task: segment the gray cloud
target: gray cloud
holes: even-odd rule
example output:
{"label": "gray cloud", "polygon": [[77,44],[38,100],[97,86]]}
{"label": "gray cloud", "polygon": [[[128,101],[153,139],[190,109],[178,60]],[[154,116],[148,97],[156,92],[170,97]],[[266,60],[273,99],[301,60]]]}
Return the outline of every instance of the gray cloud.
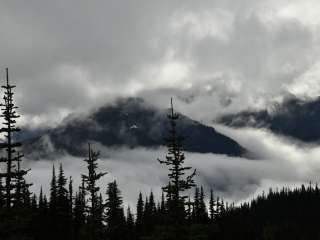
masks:
{"label": "gray cloud", "polygon": [[[317,30],[319,23],[311,16],[317,16],[320,7],[316,0],[309,5],[302,1],[259,1],[245,0],[236,2],[227,0],[203,1],[160,1],[89,1],[60,1],[48,2],[32,0],[26,4],[16,1],[2,2],[0,6],[0,62],[3,69],[6,65],[10,68],[12,79],[18,86],[17,99],[25,118],[25,122],[46,123],[53,123],[61,121],[62,117],[73,111],[85,111],[90,108],[110,101],[118,96],[139,95],[146,95],[150,101],[157,99],[157,105],[166,106],[170,95],[174,94],[181,99],[179,106],[188,114],[201,120],[209,120],[221,112],[238,110],[250,106],[262,106],[269,99],[288,91],[307,94],[311,91],[310,84],[296,85],[298,80],[308,83],[310,76],[309,71],[313,71],[319,57]],[[320,85],[317,80],[313,85]]]}

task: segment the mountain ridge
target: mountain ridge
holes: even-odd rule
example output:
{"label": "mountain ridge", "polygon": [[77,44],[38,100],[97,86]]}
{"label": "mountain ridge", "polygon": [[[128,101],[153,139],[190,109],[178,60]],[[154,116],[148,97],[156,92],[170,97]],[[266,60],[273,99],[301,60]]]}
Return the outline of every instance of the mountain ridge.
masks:
{"label": "mountain ridge", "polygon": [[[85,154],[86,142],[97,142],[107,147],[123,147],[134,148],[139,147],[156,148],[164,145],[164,139],[168,121],[166,117],[167,111],[163,109],[158,109],[153,106],[148,104],[141,98],[127,98],[125,99],[119,99],[115,102],[98,108],[86,115],[78,118],[77,116],[70,117],[60,125],[35,138],[30,139],[25,142],[25,152],[29,152],[33,153],[33,157],[40,158],[46,156],[46,148],[55,152],[65,152],[77,156]],[[185,151],[204,153],[210,153],[223,154],[231,156],[243,156],[247,151],[235,141],[228,137],[221,134],[213,128],[191,119],[179,113],[178,131],[186,138],[184,143]]]}
{"label": "mountain ridge", "polygon": [[293,96],[280,103],[274,103],[271,108],[271,112],[267,109],[259,110],[247,110],[232,114],[228,114],[219,117],[214,121],[231,127],[240,128],[244,127],[263,128],[268,129],[274,133],[286,136],[303,142],[312,143],[316,143],[320,142],[320,97],[312,99],[303,100]]}

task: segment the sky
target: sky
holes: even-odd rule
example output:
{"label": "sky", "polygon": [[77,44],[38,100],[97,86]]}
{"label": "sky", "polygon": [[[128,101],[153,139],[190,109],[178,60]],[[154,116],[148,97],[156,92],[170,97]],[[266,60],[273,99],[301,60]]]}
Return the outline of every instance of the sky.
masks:
{"label": "sky", "polygon": [[[4,82],[5,68],[9,68],[11,82],[17,85],[16,98],[22,118],[22,124],[35,127],[57,125],[69,113],[85,113],[91,109],[111,102],[118,97],[136,96],[143,97],[150,103],[162,108],[168,107],[170,97],[174,97],[177,109],[191,118],[209,123],[221,114],[235,112],[248,108],[262,108],[293,94],[301,98],[314,98],[320,95],[320,37],[320,1],[316,0],[187,0],[183,1],[173,0],[152,1],[148,0],[90,0],[57,0],[53,1],[33,0],[26,2],[12,0],[0,2],[0,79]],[[207,154],[187,153],[188,163],[199,170],[198,182],[208,188],[213,187],[219,194],[233,201],[241,202],[271,186],[297,184],[310,181],[317,181],[319,147],[299,144],[264,130],[245,129],[239,130],[216,126],[219,131],[233,138],[260,157],[258,161]],[[152,189],[157,192],[165,181],[165,171],[160,171],[155,159],[164,155],[165,150],[125,149],[121,152],[105,149],[110,158],[101,160],[101,166],[111,172],[106,180],[118,179],[128,202],[134,202],[138,190],[147,192]],[[34,189],[49,183],[52,161],[27,161],[33,172],[29,180],[35,183]],[[68,175],[73,175],[76,181],[79,173],[86,170],[79,159],[68,155],[55,162],[63,161]],[[154,180],[144,174],[155,171]]]}
{"label": "sky", "polygon": [[57,124],[67,115],[72,112],[85,112],[92,108],[111,102],[117,97],[134,96],[141,96],[157,106],[166,107],[171,96],[175,97],[178,108],[187,115],[202,121],[210,121],[218,115],[227,112],[234,112],[249,107],[260,108],[272,101],[281,99],[285,96],[295,94],[301,97],[314,97],[319,95],[320,83],[317,77],[320,67],[319,48],[320,2],[316,0],[240,0],[236,1],[226,0],[181,1],[175,0],[153,1],[146,0],[128,1],[120,0],[64,1],[60,0],[54,1],[31,0],[26,3],[13,0],[0,2],[0,74],[3,80],[5,67],[9,67],[11,81],[17,85],[17,101],[23,116],[23,123],[35,126]]}

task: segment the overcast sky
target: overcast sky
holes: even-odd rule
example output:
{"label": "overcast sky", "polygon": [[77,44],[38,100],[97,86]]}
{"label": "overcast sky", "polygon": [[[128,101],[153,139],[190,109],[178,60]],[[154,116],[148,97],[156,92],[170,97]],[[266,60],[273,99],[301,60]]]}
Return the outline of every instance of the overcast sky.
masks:
{"label": "overcast sky", "polygon": [[128,1],[116,0],[112,1],[86,0],[69,1],[61,0],[50,1],[32,0],[25,2],[12,0],[0,2],[0,67],[2,78],[4,77],[4,68],[9,67],[12,81],[18,85],[17,99],[26,122],[32,119],[34,123],[55,123],[68,113],[76,111],[83,111],[110,101],[116,97],[129,95],[146,97],[151,103],[166,107],[170,96],[175,96],[180,110],[200,120],[210,120],[220,113],[235,111],[251,106],[261,107],[271,100],[292,93],[303,97],[320,95],[320,82],[317,76],[320,71],[319,50],[320,2],[316,0],[230,0],[186,1],[170,0],[156,1],[144,0]]}

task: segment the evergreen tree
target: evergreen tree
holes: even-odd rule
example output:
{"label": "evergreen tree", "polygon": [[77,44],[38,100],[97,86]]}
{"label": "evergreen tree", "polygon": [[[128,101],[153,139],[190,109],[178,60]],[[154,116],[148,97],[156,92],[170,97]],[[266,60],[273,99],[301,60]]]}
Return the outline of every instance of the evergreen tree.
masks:
{"label": "evergreen tree", "polygon": [[127,210],[126,223],[126,239],[135,239],[136,235],[135,237],[134,227],[135,227],[134,223],[134,219],[133,215],[129,206],[128,206]]}
{"label": "evergreen tree", "polygon": [[97,164],[99,153],[92,150],[90,144],[88,144],[88,158],[84,160],[87,164],[88,173],[87,175],[83,174],[82,177],[85,184],[84,188],[85,192],[89,194],[89,200],[88,198],[90,204],[87,208],[88,214],[88,219],[89,235],[90,239],[96,240],[101,238],[102,231],[103,225],[101,219],[101,205],[99,205],[99,198],[98,193],[100,189],[97,185],[97,181],[107,173],[105,172],[97,172],[98,164]]}
{"label": "evergreen tree", "polygon": [[138,236],[143,234],[143,226],[144,220],[143,222],[144,210],[144,203],[142,194],[140,191],[139,195],[136,208],[136,228]]}
{"label": "evergreen tree", "polygon": [[0,178],[4,180],[4,185],[2,190],[1,188],[1,201],[3,201],[6,209],[1,212],[5,215],[0,217],[6,219],[7,226],[4,224],[3,232],[0,225],[0,230],[6,238],[20,238],[24,235],[27,235],[20,231],[28,227],[29,221],[29,217],[26,213],[31,209],[27,209],[30,205],[24,207],[24,194],[30,193],[28,188],[30,185],[26,183],[24,178],[28,171],[21,169],[20,162],[23,156],[18,152],[18,148],[21,147],[21,143],[15,140],[15,134],[21,130],[16,125],[16,120],[20,117],[16,111],[17,107],[14,102],[14,95],[13,90],[16,86],[9,84],[9,77],[8,68],[6,68],[6,83],[2,87],[4,90],[3,103],[0,104],[4,127],[0,128],[0,133],[4,134],[4,141],[0,145],[0,149],[4,149],[4,156],[0,158],[0,163],[4,164],[0,169],[4,172],[0,172]]}
{"label": "evergreen tree", "polygon": [[40,189],[38,204],[38,211],[33,216],[33,231],[35,235],[35,239],[46,239],[49,231],[49,222],[48,218],[49,218],[48,212],[48,208],[46,196],[43,193],[42,186]]}
{"label": "evergreen tree", "polygon": [[24,176],[30,169],[26,171],[21,169],[20,163],[23,156],[19,154],[18,152],[16,161],[17,161],[16,165],[17,169],[16,170],[15,189],[13,206],[17,211],[19,208],[20,212],[23,208],[28,208],[29,204],[28,200],[30,199],[30,195],[29,188],[32,184],[27,184],[24,178]]}
{"label": "evergreen tree", "polygon": [[55,166],[53,164],[52,171],[52,177],[50,185],[50,208],[51,212],[55,212],[56,208],[57,200],[57,182],[55,170]]}
{"label": "evergreen tree", "polygon": [[69,182],[68,193],[68,197],[69,209],[70,215],[72,215],[73,207],[73,181],[71,176],[70,175]]}
{"label": "evergreen tree", "polygon": [[85,193],[84,181],[82,181],[82,186],[81,186],[76,194],[75,198],[75,202],[73,211],[74,221],[74,239],[83,239],[85,236],[85,232],[86,216],[85,212],[86,210],[86,206]]}
{"label": "evergreen tree", "polygon": [[[177,130],[177,122],[179,118],[179,114],[174,112],[172,98],[170,112],[167,116],[170,126],[168,134],[166,138],[166,145],[168,150],[168,154],[166,156],[166,160],[162,160],[158,159],[159,162],[168,166],[169,174],[168,172],[169,183],[163,189],[167,194],[170,198],[168,204],[168,211],[170,214],[170,220],[175,232],[174,234],[177,239],[180,226],[185,222],[186,218],[185,208],[184,204],[187,196],[182,195],[184,191],[189,189],[195,185],[193,179],[196,173],[195,169],[190,175],[185,176],[187,171],[191,169],[191,167],[184,167],[185,156],[183,152],[183,142],[184,138],[180,136]],[[180,238],[182,237],[180,234]]]}
{"label": "evergreen tree", "polygon": [[216,206],[214,198],[213,191],[214,190],[210,189],[210,194],[209,207],[210,221],[212,222],[214,220],[215,214],[215,206]]}
{"label": "evergreen tree", "polygon": [[0,176],[0,212],[1,214],[1,210],[4,208],[5,204],[4,190],[2,178]]}
{"label": "evergreen tree", "polygon": [[67,181],[66,177],[65,176],[62,164],[60,162],[59,171],[57,182],[57,200],[56,204],[57,222],[57,234],[58,232],[59,239],[69,239],[71,235],[71,228],[70,221],[71,219],[69,207],[68,191],[66,187]]}
{"label": "evergreen tree", "polygon": [[16,152],[16,148],[21,146],[21,143],[13,141],[13,133],[21,131],[16,125],[16,119],[20,117],[16,112],[17,107],[15,106],[13,98],[14,93],[11,91],[16,87],[9,84],[9,78],[8,69],[6,69],[6,84],[1,87],[5,89],[4,98],[3,96],[4,103],[0,104],[1,109],[2,113],[1,117],[5,118],[4,119],[4,123],[5,127],[1,128],[0,132],[5,134],[5,142],[0,144],[0,148],[5,149],[6,151],[6,157],[1,157],[1,162],[4,162],[6,165],[6,172],[0,174],[0,178],[5,178],[5,202],[7,209],[10,209],[14,200],[13,191],[16,187],[15,180],[18,176],[17,172],[15,169],[15,163],[18,159],[18,157],[14,155]]}
{"label": "evergreen tree", "polygon": [[200,223],[206,223],[208,219],[207,209],[206,207],[205,200],[205,196],[204,191],[202,185],[200,189],[199,204],[199,210],[198,215]]}
{"label": "evergreen tree", "polygon": [[115,181],[108,184],[107,193],[106,191],[107,196],[106,205],[105,203],[106,209],[105,217],[107,224],[107,232],[110,239],[117,240],[121,240],[123,236],[123,232],[125,224],[125,219],[122,204],[122,199],[120,191],[118,188],[116,181]]}
{"label": "evergreen tree", "polygon": [[199,188],[197,187],[195,188],[194,199],[193,214],[192,213],[193,217],[193,221],[195,222],[199,222],[199,217],[200,213],[199,215],[200,209],[200,195]]}
{"label": "evergreen tree", "polygon": [[151,191],[149,198],[146,198],[145,202],[144,213],[144,226],[147,231],[146,234],[148,235],[152,234],[153,231],[155,226],[156,216],[156,206],[155,204],[153,192]]}
{"label": "evergreen tree", "polygon": [[49,211],[49,217],[48,226],[49,230],[48,239],[56,239],[59,237],[58,234],[58,212],[57,214],[58,196],[57,180],[56,176],[55,167],[53,164],[52,171],[52,176],[50,184],[50,192]]}

